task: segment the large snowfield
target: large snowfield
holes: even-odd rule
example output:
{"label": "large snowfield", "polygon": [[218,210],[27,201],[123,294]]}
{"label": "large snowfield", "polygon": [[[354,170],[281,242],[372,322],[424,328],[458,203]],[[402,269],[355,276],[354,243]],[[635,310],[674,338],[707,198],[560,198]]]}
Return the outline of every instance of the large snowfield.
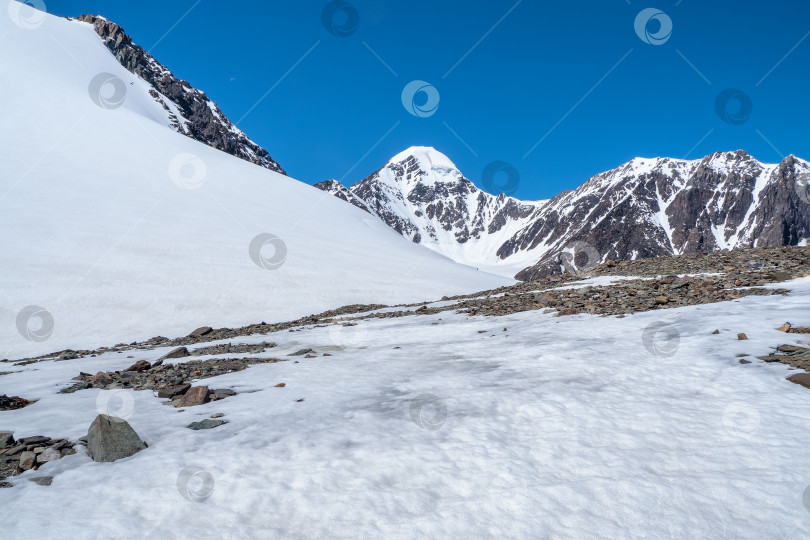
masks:
{"label": "large snowfield", "polygon": [[[85,348],[164,335],[183,335],[202,325],[228,326],[288,320],[352,303],[396,303],[483,290],[515,282],[460,265],[401,237],[376,218],[310,186],[210,148],[169,129],[168,113],[148,95],[149,85],[122,67],[88,24],[46,16],[41,26],[26,30],[0,15],[0,68],[6,82],[0,86],[0,101],[4,104],[0,190],[0,358],[11,358],[68,348]],[[42,307],[54,317],[52,336],[45,342],[26,341],[17,330],[17,314],[29,305]],[[266,233],[282,239],[286,258],[268,242],[261,254],[269,269],[254,263],[249,252],[253,239]],[[91,96],[91,82],[101,73],[108,81],[118,77],[126,90],[122,103],[113,82],[100,88],[106,107],[97,106],[98,95]]]}
{"label": "large snowfield", "polygon": [[[269,353],[289,361],[250,367],[245,371],[203,381],[212,388],[235,388],[239,395],[182,411],[162,405],[152,392],[84,390],[71,394],[57,394],[78,372],[123,369],[140,358],[152,361],[166,350],[142,351],[20,367],[0,379],[0,392],[13,391],[40,401],[24,409],[4,413],[3,421],[18,428],[17,437],[37,434],[78,439],[100,411],[125,417],[150,447],[116,463],[94,463],[83,451],[14,478],[15,487],[3,490],[4,535],[23,538],[59,537],[220,538],[226,537],[359,538],[808,538],[810,515],[802,500],[810,481],[808,466],[810,390],[784,380],[790,369],[780,364],[739,364],[737,353],[760,355],[803,336],[775,331],[785,321],[808,324],[809,277],[793,282],[791,296],[746,297],[740,301],[641,313],[621,319],[585,315],[564,317],[528,312],[493,319],[449,313],[362,321],[357,326],[316,328],[239,339],[247,343],[271,339],[280,345]],[[229,423],[211,430],[190,431],[184,425],[222,412]],[[644,346],[644,329],[660,322],[671,326]],[[27,481],[30,476],[54,475],[53,484],[46,488]],[[301,348],[315,348],[318,358],[286,357]],[[746,332],[749,341],[737,341],[738,332]]]}

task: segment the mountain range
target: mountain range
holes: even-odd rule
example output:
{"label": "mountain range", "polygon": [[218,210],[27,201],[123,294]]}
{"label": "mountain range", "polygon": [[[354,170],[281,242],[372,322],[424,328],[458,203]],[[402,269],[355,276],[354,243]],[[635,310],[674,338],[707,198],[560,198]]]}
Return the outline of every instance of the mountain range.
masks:
{"label": "mountain range", "polygon": [[[579,187],[543,201],[522,201],[503,194],[493,195],[480,189],[445,155],[431,147],[412,147],[391,158],[383,167],[351,187],[331,179],[314,186],[378,218],[404,237],[463,264],[505,276],[528,280],[572,270],[580,270],[607,261],[750,247],[766,247],[802,244],[810,235],[810,164],[790,154],[778,164],[761,163],[744,151],[718,152],[700,159],[638,158],[587,180]],[[287,174],[268,152],[238,130],[206,95],[175,76],[139,46],[118,25],[98,15],[83,15],[76,20],[90,24],[105,45],[123,67],[149,84],[149,95],[166,111],[166,123],[174,130],[219,150],[274,171]]]}
{"label": "mountain range", "polygon": [[703,252],[744,247],[768,247],[805,244],[810,233],[810,163],[790,155],[777,164],[761,163],[744,151],[720,152],[695,160],[664,158],[637,158],[616,168],[590,178],[579,187],[543,201],[523,201],[501,194],[495,196],[479,189],[443,154],[430,147],[412,147],[397,155],[370,176],[347,188],[332,179],[315,186],[375,215],[403,236],[464,264],[525,280],[588,267],[607,261]]}
{"label": "mountain range", "polygon": [[[470,267],[507,277],[528,280],[573,270],[581,270],[608,261],[739,248],[806,244],[810,231],[810,163],[791,155],[776,164],[761,163],[744,151],[718,152],[700,159],[638,158],[587,180],[579,187],[546,200],[524,201],[502,194],[494,195],[480,189],[446,156],[432,147],[411,147],[395,156],[373,174],[349,187],[331,179],[314,186],[375,217],[405,238]],[[176,76],[131,39],[120,26],[98,15],[83,15],[70,21],[88,24],[121,67],[145,83],[146,97],[157,105],[148,112],[151,119],[203,144],[277,173],[287,174],[268,152],[237,128],[207,95]]]}

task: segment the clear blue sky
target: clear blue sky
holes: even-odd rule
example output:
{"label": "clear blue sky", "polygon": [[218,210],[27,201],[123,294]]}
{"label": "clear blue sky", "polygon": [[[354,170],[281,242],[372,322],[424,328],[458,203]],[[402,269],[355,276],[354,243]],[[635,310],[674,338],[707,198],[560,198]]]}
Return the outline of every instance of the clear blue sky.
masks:
{"label": "clear blue sky", "polygon": [[[638,156],[700,157],[718,150],[745,149],[762,161],[775,162],[789,152],[810,159],[810,2],[803,0],[742,1],[738,0],[566,0],[409,1],[355,0],[334,18],[339,29],[353,8],[359,18],[355,30],[343,38],[327,31],[321,19],[326,1],[273,1],[175,0],[169,1],[49,0],[48,11],[58,15],[101,14],[120,24],[135,40],[180,77],[206,92],[235,123],[270,89],[274,89],[237,125],[267,150],[294,177],[311,183],[341,177],[347,185],[359,181],[409,145],[430,145],[444,152],[479,186],[483,168],[496,159],[513,164],[522,179],[514,195],[526,199],[546,198],[582,183],[586,178]],[[401,91],[413,80],[427,81],[439,92],[439,106],[430,117],[413,116],[402,106]],[[716,97],[727,88],[737,88],[750,98],[751,113],[735,124],[724,121],[716,111]],[[642,25],[641,35],[666,42],[649,45],[638,36],[633,23],[641,10],[654,6],[673,22],[668,40],[659,16]],[[742,103],[733,98],[725,109],[733,122]]]}

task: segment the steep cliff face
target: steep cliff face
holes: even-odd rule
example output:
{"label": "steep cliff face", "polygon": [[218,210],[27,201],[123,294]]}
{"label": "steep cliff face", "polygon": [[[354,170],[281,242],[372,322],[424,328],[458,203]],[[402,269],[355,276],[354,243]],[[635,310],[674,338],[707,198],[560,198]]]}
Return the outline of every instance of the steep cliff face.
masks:
{"label": "steep cliff face", "polygon": [[[519,279],[529,279],[591,266],[610,259],[619,260],[750,247],[767,247],[801,244],[810,236],[810,164],[791,155],[778,164],[762,164],[744,151],[716,153],[699,160],[653,159],[637,158],[615,169],[590,178],[582,186],[545,201],[524,202],[504,195],[493,196],[480,190],[457,169],[448,158],[433,148],[413,147],[396,156],[377,172],[346,190],[362,200],[366,207],[402,235],[463,263],[500,269],[507,275],[513,268]],[[330,191],[340,190],[332,184]]]}
{"label": "steep cliff face", "polygon": [[171,127],[183,134],[219,150],[276,172],[286,174],[280,165],[272,159],[268,152],[250,139],[227,119],[218,106],[201,91],[193,88],[188,82],[177,78],[140,46],[136,45],[120,26],[98,15],[82,15],[77,20],[91,25],[106,46],[122,66],[151,85],[150,95],[167,111]]}

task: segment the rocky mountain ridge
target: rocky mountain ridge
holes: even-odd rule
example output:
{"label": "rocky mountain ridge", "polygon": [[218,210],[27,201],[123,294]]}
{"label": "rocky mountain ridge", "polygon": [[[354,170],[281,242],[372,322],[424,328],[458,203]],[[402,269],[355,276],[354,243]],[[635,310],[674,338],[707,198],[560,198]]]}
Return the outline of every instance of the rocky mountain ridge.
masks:
{"label": "rocky mountain ridge", "polygon": [[150,96],[167,111],[171,127],[180,133],[239,158],[279,173],[286,174],[282,167],[271,157],[267,151],[251,140],[228,119],[214,102],[207,97],[205,93],[192,87],[187,81],[179,79],[141,47],[134,43],[131,37],[118,25],[99,15],[85,14],[74,20],[91,25],[104,44],[122,66],[151,85]]}
{"label": "rocky mountain ridge", "polygon": [[447,157],[430,147],[412,147],[397,155],[372,175],[348,188],[332,181],[328,190],[346,200],[350,194],[360,199],[365,207],[402,235],[463,263],[510,275],[526,280],[595,265],[610,260],[623,260],[740,248],[804,245],[810,235],[810,163],[790,155],[777,164],[763,164],[744,151],[718,152],[695,161],[664,158],[639,158],[591,178],[574,191],[566,191],[547,201],[524,202],[504,195],[491,195],[477,188]]}

